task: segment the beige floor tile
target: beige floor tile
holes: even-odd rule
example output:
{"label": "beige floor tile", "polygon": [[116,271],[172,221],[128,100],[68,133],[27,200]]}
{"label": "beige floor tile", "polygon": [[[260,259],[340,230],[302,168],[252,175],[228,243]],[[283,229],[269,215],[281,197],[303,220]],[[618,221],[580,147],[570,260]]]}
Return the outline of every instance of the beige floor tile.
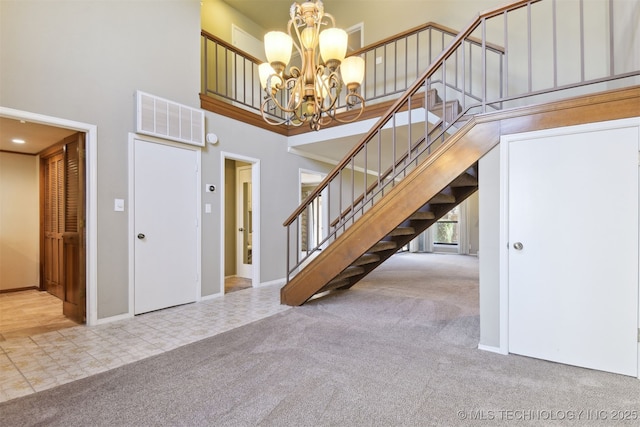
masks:
{"label": "beige floor tile", "polygon": [[55,320],[55,310],[48,307],[43,311],[51,311],[51,318],[30,325],[18,316],[37,317],[28,306],[35,301],[55,304],[60,300],[43,292],[35,291],[25,291],[14,296],[15,307],[9,305],[7,294],[0,294],[0,309],[11,328],[17,326],[16,333],[3,340],[4,333],[0,333],[0,402],[49,388],[125,365],[229,330],[288,309],[279,303],[279,286],[240,289],[219,298],[158,311],[115,322],[92,327],[73,324],[69,325]]}

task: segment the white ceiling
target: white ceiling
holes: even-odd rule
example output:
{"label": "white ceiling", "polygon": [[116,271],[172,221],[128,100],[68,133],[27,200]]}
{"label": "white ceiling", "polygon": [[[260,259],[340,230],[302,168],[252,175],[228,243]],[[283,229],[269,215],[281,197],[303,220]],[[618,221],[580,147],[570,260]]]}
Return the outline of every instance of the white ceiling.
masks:
{"label": "white ceiling", "polygon": [[[36,154],[45,149],[59,142],[68,136],[74,134],[75,130],[59,128],[36,123],[32,123],[5,117],[0,117],[0,151],[4,151],[31,154]],[[18,144],[11,141],[16,138],[24,140],[25,144]]]}

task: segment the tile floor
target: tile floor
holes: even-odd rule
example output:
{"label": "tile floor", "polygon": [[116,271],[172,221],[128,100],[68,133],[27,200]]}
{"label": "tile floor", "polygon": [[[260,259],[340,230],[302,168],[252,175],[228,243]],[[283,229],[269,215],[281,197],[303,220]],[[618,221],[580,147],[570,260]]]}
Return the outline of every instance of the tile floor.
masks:
{"label": "tile floor", "polygon": [[91,327],[80,325],[28,336],[9,338],[0,342],[0,402],[37,392],[130,363],[198,341],[286,310],[291,307],[280,305],[279,299],[280,285],[239,290],[219,298],[171,308],[141,315],[129,319]]}
{"label": "tile floor", "polygon": [[46,292],[35,289],[6,293],[0,293],[0,341],[15,338],[24,337],[57,330],[78,325],[78,324],[65,317],[62,312],[62,300]]}

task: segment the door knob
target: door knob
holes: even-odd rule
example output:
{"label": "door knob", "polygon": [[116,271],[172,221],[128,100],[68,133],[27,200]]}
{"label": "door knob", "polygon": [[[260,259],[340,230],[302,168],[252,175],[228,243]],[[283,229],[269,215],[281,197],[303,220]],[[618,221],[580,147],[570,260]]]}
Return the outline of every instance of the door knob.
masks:
{"label": "door knob", "polygon": [[522,250],[523,248],[523,244],[520,242],[515,242],[513,245],[514,249],[518,250]]}
{"label": "door knob", "polygon": [[141,233],[140,232],[137,236],[138,239],[144,239],[146,237],[145,234]]}
{"label": "door knob", "polygon": [[239,228],[238,230],[239,232],[243,232],[245,230],[243,228]]}

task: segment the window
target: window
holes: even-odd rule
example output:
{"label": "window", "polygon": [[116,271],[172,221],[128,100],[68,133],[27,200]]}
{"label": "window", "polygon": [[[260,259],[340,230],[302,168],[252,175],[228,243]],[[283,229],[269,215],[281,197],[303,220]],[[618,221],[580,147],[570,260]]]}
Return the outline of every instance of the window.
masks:
{"label": "window", "polygon": [[459,245],[459,217],[460,207],[456,206],[439,220],[435,223],[434,244],[447,245]]}

